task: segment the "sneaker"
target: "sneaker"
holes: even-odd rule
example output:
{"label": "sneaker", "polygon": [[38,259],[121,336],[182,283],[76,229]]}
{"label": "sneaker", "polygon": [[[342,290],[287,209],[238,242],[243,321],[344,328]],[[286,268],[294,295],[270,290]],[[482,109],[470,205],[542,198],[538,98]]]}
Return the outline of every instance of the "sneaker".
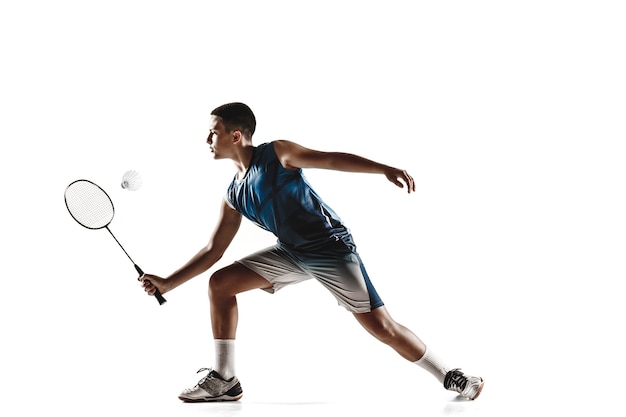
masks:
{"label": "sneaker", "polygon": [[237,401],[242,397],[243,393],[240,383],[236,376],[226,380],[217,372],[209,368],[202,368],[197,373],[204,371],[210,371],[207,375],[200,380],[194,388],[186,389],[179,395],[179,399],[185,402],[205,402],[228,401]]}
{"label": "sneaker", "polygon": [[470,400],[473,400],[478,397],[482,390],[484,383],[483,379],[479,377],[467,376],[457,368],[447,372],[444,381],[444,387],[448,390],[459,392],[460,396]]}

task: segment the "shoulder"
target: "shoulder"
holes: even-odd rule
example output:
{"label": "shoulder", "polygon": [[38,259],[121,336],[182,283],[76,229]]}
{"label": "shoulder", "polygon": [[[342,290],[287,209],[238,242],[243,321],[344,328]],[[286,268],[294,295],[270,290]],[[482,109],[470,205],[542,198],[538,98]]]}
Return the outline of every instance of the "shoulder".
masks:
{"label": "shoulder", "polygon": [[287,169],[296,169],[300,168],[296,162],[299,155],[307,149],[294,142],[287,140],[281,139],[283,140],[276,140],[272,142],[275,153],[282,166]]}
{"label": "shoulder", "polygon": [[287,140],[276,140],[274,144],[275,151],[279,160],[285,169],[294,170],[305,168],[326,168],[327,163],[325,162],[329,153],[311,149],[294,142]]}
{"label": "shoulder", "polygon": [[298,145],[293,142],[288,140],[282,139],[278,139],[280,140],[275,140],[271,142],[272,145],[277,153],[284,151],[287,151],[291,149],[295,146],[297,146]]}

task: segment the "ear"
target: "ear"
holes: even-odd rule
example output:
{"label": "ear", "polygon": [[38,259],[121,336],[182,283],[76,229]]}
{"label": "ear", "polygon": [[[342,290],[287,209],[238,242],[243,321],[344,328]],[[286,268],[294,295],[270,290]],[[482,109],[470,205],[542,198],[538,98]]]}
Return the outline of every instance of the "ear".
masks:
{"label": "ear", "polygon": [[235,130],[232,132],[233,138],[233,143],[238,143],[240,140],[241,142],[242,135],[240,131],[239,130]]}

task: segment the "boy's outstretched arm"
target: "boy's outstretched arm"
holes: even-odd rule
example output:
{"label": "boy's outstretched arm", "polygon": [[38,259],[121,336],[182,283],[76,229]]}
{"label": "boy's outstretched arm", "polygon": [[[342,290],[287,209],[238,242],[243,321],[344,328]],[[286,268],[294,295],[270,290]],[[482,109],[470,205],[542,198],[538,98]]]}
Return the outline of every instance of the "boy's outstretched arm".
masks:
{"label": "boy's outstretched arm", "polygon": [[405,170],[382,164],[350,153],[334,152],[327,152],[319,151],[307,148],[293,142],[285,140],[274,141],[274,149],[283,167],[287,169],[310,168],[316,168],[336,170],[349,172],[372,173],[384,174],[388,180],[401,188],[407,187],[407,192],[415,191],[415,184],[413,179]]}
{"label": "boy's outstretched arm", "polygon": [[232,241],[238,230],[241,223],[242,216],[223,200],[219,219],[208,244],[204,247],[184,265],[167,278],[162,278],[154,275],[146,274],[139,278],[145,291],[150,295],[154,295],[156,287],[163,294],[173,289],[194,277],[206,271],[220,259]]}

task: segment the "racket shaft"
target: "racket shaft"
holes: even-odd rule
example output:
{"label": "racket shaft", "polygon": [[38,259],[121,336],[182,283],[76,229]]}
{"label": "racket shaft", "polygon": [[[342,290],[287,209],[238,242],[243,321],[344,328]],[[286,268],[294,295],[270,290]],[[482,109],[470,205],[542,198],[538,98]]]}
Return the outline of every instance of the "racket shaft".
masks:
{"label": "racket shaft", "polygon": [[[106,228],[117,243],[129,259],[134,265],[134,266],[140,277],[144,275],[144,273],[140,267],[135,263],[127,252],[109,228],[107,225]],[[160,305],[164,304],[167,301],[162,295],[158,289],[156,289],[156,291],[154,295],[155,297],[158,301]]]}

